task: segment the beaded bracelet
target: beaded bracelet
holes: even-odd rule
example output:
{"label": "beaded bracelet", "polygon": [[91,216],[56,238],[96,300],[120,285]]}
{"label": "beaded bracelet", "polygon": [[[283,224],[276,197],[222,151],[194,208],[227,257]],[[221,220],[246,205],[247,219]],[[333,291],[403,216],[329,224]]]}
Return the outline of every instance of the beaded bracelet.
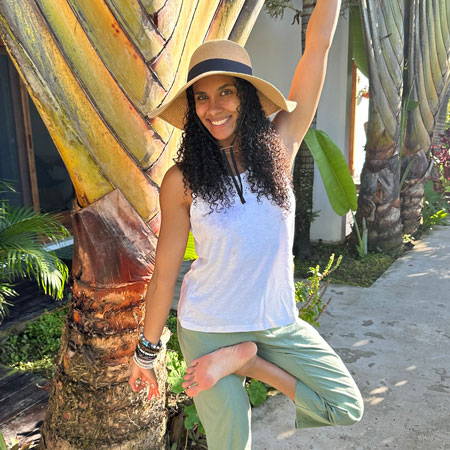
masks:
{"label": "beaded bracelet", "polygon": [[133,356],[133,359],[138,366],[145,369],[152,369],[154,366],[155,361],[153,360],[149,362],[146,362],[142,361],[138,356],[137,358],[136,352]]}
{"label": "beaded bracelet", "polygon": [[156,354],[151,354],[144,351],[141,348],[137,347],[135,351],[135,352],[141,359],[150,361],[156,359],[158,355]]}
{"label": "beaded bracelet", "polygon": [[152,350],[147,347],[146,347],[140,342],[138,342],[137,347],[138,348],[145,354],[151,356],[155,355],[155,356],[160,352],[156,352]]}
{"label": "beaded bracelet", "polygon": [[143,345],[149,350],[154,352],[158,352],[160,351],[162,347],[162,343],[160,339],[157,344],[152,344],[151,342],[146,339],[143,333],[141,333],[139,338],[139,342]]}

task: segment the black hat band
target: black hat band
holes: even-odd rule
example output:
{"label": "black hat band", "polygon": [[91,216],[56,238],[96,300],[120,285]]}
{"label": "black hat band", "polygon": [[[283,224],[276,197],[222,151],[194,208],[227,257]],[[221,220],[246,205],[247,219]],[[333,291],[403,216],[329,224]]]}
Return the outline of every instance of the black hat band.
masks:
{"label": "black hat band", "polygon": [[252,68],[245,64],[235,61],[227,59],[213,58],[215,59],[211,59],[205,60],[192,67],[188,74],[187,81],[188,82],[194,78],[206,72],[216,71],[220,71],[240,73],[250,75],[252,75]]}

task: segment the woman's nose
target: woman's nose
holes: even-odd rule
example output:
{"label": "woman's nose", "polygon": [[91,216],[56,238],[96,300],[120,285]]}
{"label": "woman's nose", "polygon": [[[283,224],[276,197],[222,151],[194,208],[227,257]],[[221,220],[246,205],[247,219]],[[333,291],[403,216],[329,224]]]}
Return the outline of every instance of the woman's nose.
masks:
{"label": "woman's nose", "polygon": [[209,103],[208,106],[208,112],[213,113],[222,109],[222,105],[220,99],[219,100],[211,98]]}

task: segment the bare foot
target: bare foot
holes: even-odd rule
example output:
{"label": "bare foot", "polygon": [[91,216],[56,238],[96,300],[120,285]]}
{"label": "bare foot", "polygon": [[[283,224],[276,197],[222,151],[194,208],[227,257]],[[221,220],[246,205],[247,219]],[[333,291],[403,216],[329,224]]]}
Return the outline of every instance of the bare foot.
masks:
{"label": "bare foot", "polygon": [[211,388],[222,378],[228,375],[236,372],[251,361],[256,356],[257,348],[256,344],[252,342],[244,342],[233,346],[221,348],[209,354],[203,356],[192,361],[184,377],[185,382],[181,385],[186,389],[187,396],[194,397],[200,392]]}

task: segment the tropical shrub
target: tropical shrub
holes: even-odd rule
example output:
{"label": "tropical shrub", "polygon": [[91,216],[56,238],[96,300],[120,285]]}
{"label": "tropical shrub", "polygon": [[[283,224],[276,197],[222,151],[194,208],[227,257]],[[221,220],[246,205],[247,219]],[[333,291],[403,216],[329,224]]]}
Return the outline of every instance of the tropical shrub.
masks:
{"label": "tropical shrub", "polygon": [[[46,239],[50,242],[56,242],[70,235],[69,231],[57,220],[58,216],[47,213],[39,213],[28,207],[12,207],[7,200],[0,199],[0,319],[4,317],[10,304],[6,299],[18,295],[13,283],[22,278],[34,279],[45,293],[58,299],[62,299],[65,285],[69,275],[67,266],[53,253],[45,250],[42,239]],[[0,193],[8,191],[15,192],[11,184],[0,180]]]}

